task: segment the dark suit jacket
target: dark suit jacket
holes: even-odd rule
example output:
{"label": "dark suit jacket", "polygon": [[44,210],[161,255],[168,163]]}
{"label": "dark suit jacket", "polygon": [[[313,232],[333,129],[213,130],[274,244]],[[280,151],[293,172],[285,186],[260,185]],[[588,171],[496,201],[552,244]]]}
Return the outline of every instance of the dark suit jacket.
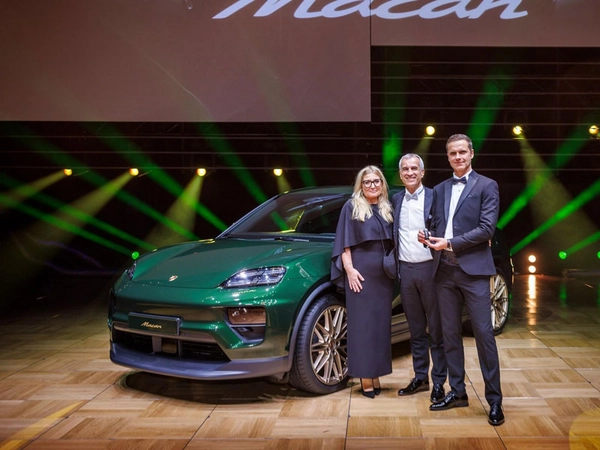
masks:
{"label": "dark suit jacket", "polygon": [[[394,245],[397,261],[399,258],[399,233],[400,215],[401,207],[405,197],[405,190],[404,188],[392,197],[392,204],[394,211],[393,233]],[[424,186],[424,192],[425,196],[424,203],[424,219],[425,227],[429,227],[429,222],[431,218],[431,211],[433,200],[433,189]],[[415,241],[417,238],[415,235]]]}
{"label": "dark suit jacket", "polygon": [[[452,247],[462,270],[471,275],[485,275],[490,276],[496,274],[490,243],[495,231],[499,212],[499,191],[497,183],[493,180],[472,171],[459,199],[453,220],[453,238],[451,238]],[[444,237],[449,211],[449,207],[452,190],[452,180],[448,179],[434,187],[432,217],[430,229],[433,237]],[[439,265],[441,251],[435,251],[434,256],[434,274]]]}

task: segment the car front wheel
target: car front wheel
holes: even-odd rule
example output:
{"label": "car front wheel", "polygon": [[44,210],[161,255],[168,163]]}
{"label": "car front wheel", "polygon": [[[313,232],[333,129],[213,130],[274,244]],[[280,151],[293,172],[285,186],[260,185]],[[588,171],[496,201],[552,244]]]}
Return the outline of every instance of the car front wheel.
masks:
{"label": "car front wheel", "polygon": [[317,299],[309,308],[302,319],[298,333],[293,364],[290,373],[290,384],[299,389],[318,394],[326,394],[334,392],[344,387],[348,378],[347,355],[347,314],[345,306],[342,301],[332,294],[326,294]]}
{"label": "car front wheel", "polygon": [[506,281],[501,271],[498,271],[496,275],[490,277],[491,314],[492,324],[495,336],[496,335],[500,334],[507,321],[509,310],[510,301],[509,298],[509,293]]}

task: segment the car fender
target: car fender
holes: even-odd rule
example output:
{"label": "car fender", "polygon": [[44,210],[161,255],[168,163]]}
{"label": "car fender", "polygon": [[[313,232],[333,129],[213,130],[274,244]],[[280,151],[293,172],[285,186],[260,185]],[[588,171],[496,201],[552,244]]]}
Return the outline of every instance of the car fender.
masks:
{"label": "car fender", "polygon": [[337,296],[344,298],[340,294],[336,292],[336,286],[328,279],[316,286],[304,300],[295,317],[290,330],[290,334],[288,342],[288,371],[291,370],[293,361],[299,327],[300,323],[304,317],[307,310],[313,302],[323,294],[326,293],[332,293]]}

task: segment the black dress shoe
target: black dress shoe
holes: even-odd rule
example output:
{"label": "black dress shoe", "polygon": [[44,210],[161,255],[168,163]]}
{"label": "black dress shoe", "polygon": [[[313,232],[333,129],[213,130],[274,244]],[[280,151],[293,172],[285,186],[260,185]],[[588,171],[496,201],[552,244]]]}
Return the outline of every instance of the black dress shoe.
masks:
{"label": "black dress shoe", "polygon": [[423,391],[429,391],[429,382],[427,381],[418,380],[417,378],[413,378],[406,388],[402,388],[398,391],[398,395],[402,396],[415,394],[415,393]]}
{"label": "black dress shoe", "polygon": [[361,392],[363,396],[373,399],[375,398],[375,392],[374,388],[372,388],[369,390],[368,391],[364,389],[363,381],[362,378],[360,382],[361,386]]}
{"label": "black dress shoe", "polygon": [[432,411],[438,411],[445,410],[457,407],[465,407],[469,405],[468,398],[466,394],[460,397],[454,393],[450,391],[442,401],[432,404],[429,409]]}
{"label": "black dress shoe", "polygon": [[491,426],[497,426],[503,424],[505,420],[504,416],[503,411],[502,405],[498,403],[493,403],[490,408],[489,417],[488,421]]}
{"label": "black dress shoe", "polygon": [[375,395],[380,395],[382,391],[382,389],[380,384],[380,380],[378,378],[373,380],[373,383]]}
{"label": "black dress shoe", "polygon": [[430,399],[432,403],[440,402],[440,401],[444,399],[445,395],[445,391],[443,385],[441,384],[435,383],[433,386],[431,393]]}
{"label": "black dress shoe", "polygon": [[373,390],[369,391],[361,390],[363,396],[373,399],[375,398],[375,391]]}

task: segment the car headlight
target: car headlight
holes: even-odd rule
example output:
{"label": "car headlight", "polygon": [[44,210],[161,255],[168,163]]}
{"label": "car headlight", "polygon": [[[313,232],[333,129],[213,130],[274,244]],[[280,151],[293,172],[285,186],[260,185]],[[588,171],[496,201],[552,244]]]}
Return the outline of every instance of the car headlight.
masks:
{"label": "car headlight", "polygon": [[280,282],[286,273],[286,267],[276,266],[278,267],[271,267],[243,270],[235,274],[226,280],[221,285],[221,287],[228,288],[274,285]]}

